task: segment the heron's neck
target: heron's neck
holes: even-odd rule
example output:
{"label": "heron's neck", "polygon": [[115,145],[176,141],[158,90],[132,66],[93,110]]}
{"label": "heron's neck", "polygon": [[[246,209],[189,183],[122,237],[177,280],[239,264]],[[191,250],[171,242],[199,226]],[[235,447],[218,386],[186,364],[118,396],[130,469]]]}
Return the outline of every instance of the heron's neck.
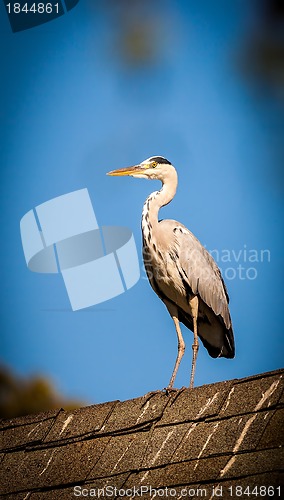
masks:
{"label": "heron's neck", "polygon": [[145,238],[157,228],[158,224],[158,217],[159,209],[164,206],[171,202],[176,193],[177,185],[177,177],[176,173],[164,181],[162,187],[160,191],[153,192],[146,200],[143,207],[142,216],[142,228],[143,234]]}

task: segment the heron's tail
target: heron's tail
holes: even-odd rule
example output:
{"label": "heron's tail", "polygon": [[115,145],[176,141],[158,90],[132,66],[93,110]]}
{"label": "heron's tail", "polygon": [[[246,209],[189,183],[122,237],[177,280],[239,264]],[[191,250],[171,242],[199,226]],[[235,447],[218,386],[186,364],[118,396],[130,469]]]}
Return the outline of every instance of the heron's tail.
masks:
{"label": "heron's tail", "polygon": [[227,349],[227,355],[223,357],[231,358],[234,358],[235,354],[235,347],[234,336],[232,326],[228,331],[227,328],[225,334]]}
{"label": "heron's tail", "polygon": [[[221,317],[216,315],[208,310],[208,314],[203,318],[198,318],[198,334],[204,346],[207,350],[210,356],[214,358],[221,357],[230,358],[234,358],[235,354],[235,347],[233,331],[232,327],[227,329]],[[188,328],[193,332],[193,324],[191,316],[179,308],[179,320]]]}
{"label": "heron's tail", "polygon": [[221,357],[230,358],[234,358],[235,354],[235,348],[234,337],[232,327],[228,331],[224,326],[222,329],[222,333],[212,329],[211,335],[209,339],[207,334],[203,335],[200,331],[199,335],[203,344],[208,351],[209,355],[214,358]]}

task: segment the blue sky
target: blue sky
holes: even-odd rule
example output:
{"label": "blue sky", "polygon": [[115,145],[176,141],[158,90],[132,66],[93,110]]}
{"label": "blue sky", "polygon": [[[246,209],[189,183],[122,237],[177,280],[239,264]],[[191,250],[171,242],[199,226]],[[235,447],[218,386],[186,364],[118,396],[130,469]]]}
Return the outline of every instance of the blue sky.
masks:
{"label": "blue sky", "polygon": [[[45,374],[64,395],[81,398],[89,403],[131,398],[167,386],[176,356],[176,335],[171,319],[145,278],[141,256],[140,218],[143,202],[150,192],[159,188],[159,182],[128,178],[109,178],[106,171],[136,163],[152,155],[164,155],[176,166],[179,176],[178,192],[173,202],[161,211],[161,217],[179,220],[191,230],[209,250],[214,250],[226,279],[236,341],[236,359],[211,359],[203,347],[199,351],[195,385],[242,377],[283,367],[283,337],[279,318],[283,300],[283,261],[281,223],[283,212],[283,195],[275,145],[283,112],[275,96],[257,91],[246,79],[237,63],[250,29],[257,23],[256,4],[242,0],[210,2],[173,1],[142,2],[130,14],[153,38],[151,60],[130,63],[123,50],[123,12],[100,2],[81,1],[73,10],[56,20],[24,32],[12,33],[2,4],[0,8],[1,66],[4,70],[1,79],[1,192],[0,205],[2,221],[1,256],[1,360],[20,375]],[[31,273],[26,267],[20,239],[19,221],[28,210],[52,198],[84,187],[88,188],[99,224],[127,226],[133,231],[141,264],[141,279],[132,289],[116,298],[88,309],[72,312],[61,276]],[[192,333],[183,328],[187,349],[175,383],[177,387],[189,385]]]}

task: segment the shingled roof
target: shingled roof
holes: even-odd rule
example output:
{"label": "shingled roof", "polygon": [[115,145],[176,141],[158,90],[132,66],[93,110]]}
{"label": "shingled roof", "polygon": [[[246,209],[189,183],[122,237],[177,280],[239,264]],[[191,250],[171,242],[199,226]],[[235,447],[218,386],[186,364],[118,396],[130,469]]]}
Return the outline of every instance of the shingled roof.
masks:
{"label": "shingled roof", "polygon": [[[86,407],[72,411],[61,410],[0,421],[1,435],[1,493],[8,500],[68,499],[86,496],[113,498],[121,496],[135,497],[142,493],[145,499],[161,496],[180,498],[244,498],[271,497],[274,490],[275,497],[281,497],[279,488],[283,480],[283,375],[284,369],[251,377],[165,393],[161,392],[151,393],[139,398],[122,402],[117,401]],[[243,493],[246,487],[248,492],[255,492],[249,496]]]}

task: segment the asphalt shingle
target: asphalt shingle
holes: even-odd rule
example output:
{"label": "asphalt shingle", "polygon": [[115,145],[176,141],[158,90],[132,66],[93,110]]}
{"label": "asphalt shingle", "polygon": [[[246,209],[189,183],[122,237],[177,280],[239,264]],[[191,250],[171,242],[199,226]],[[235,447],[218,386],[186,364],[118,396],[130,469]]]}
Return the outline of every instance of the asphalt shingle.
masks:
{"label": "asphalt shingle", "polygon": [[192,391],[187,389],[179,391],[177,395],[167,406],[163,414],[160,424],[161,425],[193,421],[215,416],[218,414],[226,398],[230,391],[233,381],[231,381],[198,387]]}
{"label": "asphalt shingle", "polygon": [[84,481],[91,470],[99,459],[109,439],[106,437],[99,440],[91,440],[72,443],[64,446],[11,453],[8,453],[5,457],[2,464],[1,493],[10,493],[19,490],[42,488]]}
{"label": "asphalt shingle", "polygon": [[157,392],[159,393],[147,394],[143,397],[118,403],[111,414],[108,420],[101,430],[103,433],[120,432],[124,430],[129,430],[145,426],[149,428],[152,423],[159,420],[163,415],[164,410],[170,401],[171,397],[162,392]]}
{"label": "asphalt shingle", "polygon": [[95,405],[67,412],[61,411],[58,415],[53,426],[45,439],[45,442],[59,441],[76,437],[96,435],[101,429],[105,421],[116,405],[116,401],[108,403]]}
{"label": "asphalt shingle", "polygon": [[220,417],[243,414],[271,408],[277,404],[281,396],[283,389],[283,385],[282,374],[277,371],[277,374],[272,374],[262,378],[250,378],[239,381],[232,387],[227,399],[222,410],[220,412]]}
{"label": "asphalt shingle", "polygon": [[[112,499],[117,498],[127,489],[125,496],[138,496],[139,488],[143,487],[143,499],[152,498],[150,487],[161,489],[160,493],[168,497],[167,488],[175,488],[177,496],[194,499],[202,496],[198,488],[203,488],[209,500],[214,488],[223,488],[221,498],[240,498],[237,488],[272,487],[277,498],[278,487],[283,486],[283,369],[249,378],[176,391],[151,393],[136,399],[122,402],[116,401],[70,411],[59,410],[0,422],[1,451],[0,456],[1,466],[0,489],[6,500],[40,500],[66,499],[88,496],[98,496],[98,488],[106,493],[99,496]],[[271,496],[267,490],[264,495]]]}
{"label": "asphalt shingle", "polygon": [[20,448],[29,445],[41,442],[45,437],[54,423],[54,418],[49,418],[41,421],[19,426],[9,427],[0,431],[0,447],[1,451],[16,448]]}

